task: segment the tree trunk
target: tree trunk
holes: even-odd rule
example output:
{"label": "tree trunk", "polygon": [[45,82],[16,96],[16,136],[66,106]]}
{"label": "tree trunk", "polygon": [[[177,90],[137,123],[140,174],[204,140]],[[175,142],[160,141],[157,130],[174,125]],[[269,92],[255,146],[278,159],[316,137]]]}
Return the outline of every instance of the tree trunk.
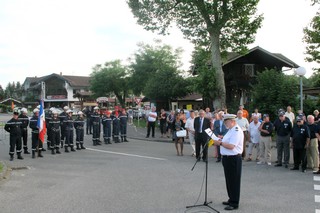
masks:
{"label": "tree trunk", "polygon": [[213,33],[210,35],[211,39],[211,58],[212,66],[216,73],[216,84],[217,92],[216,90],[217,97],[214,98],[214,108],[217,109],[221,109],[226,107],[226,90],[225,86],[224,73],[222,69],[222,63],[221,58],[220,47],[219,34]]}

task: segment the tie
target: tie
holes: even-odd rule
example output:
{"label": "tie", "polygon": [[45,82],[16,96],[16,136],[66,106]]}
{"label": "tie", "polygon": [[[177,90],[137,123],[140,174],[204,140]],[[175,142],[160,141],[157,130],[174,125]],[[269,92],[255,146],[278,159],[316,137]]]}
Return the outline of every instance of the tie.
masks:
{"label": "tie", "polygon": [[199,132],[202,133],[202,124],[203,126],[202,118],[200,118],[200,128]]}

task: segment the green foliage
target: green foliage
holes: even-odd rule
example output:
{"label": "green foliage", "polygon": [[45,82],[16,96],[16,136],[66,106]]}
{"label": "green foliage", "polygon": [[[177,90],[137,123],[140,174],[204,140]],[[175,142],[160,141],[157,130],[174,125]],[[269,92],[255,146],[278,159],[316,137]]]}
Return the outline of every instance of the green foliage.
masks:
{"label": "green foliage", "polygon": [[178,69],[181,65],[180,61],[181,49],[172,49],[172,47],[168,45],[163,45],[158,41],[155,46],[143,44],[144,43],[139,44],[139,49],[134,55],[134,60],[132,61],[130,66],[131,70],[130,88],[131,88],[134,94],[139,95],[142,93],[148,97],[152,99],[159,99],[166,100],[179,97],[182,97],[186,95],[188,91],[188,85],[186,80],[180,76],[180,73]]}
{"label": "green foliage", "polygon": [[9,97],[20,100],[21,98],[21,94],[22,94],[21,90],[22,88],[20,82],[18,81],[17,83],[13,82],[11,83],[9,82],[6,87],[4,93],[4,98],[11,98]]}
{"label": "green foliage", "polygon": [[216,72],[216,81],[218,96],[221,101],[220,105],[225,107],[225,87],[223,73],[221,64],[221,56],[223,52],[230,51],[243,53],[247,50],[246,46],[254,41],[254,35],[261,24],[263,19],[262,15],[255,15],[257,8],[258,0],[224,1],[210,1],[188,0],[171,1],[153,0],[127,0],[127,2],[137,20],[138,24],[142,25],[147,30],[156,31],[162,34],[168,34],[170,28],[174,23],[180,29],[185,37],[194,43],[200,46],[210,47],[212,67]]}
{"label": "green foliage", "polygon": [[111,92],[116,96],[122,106],[125,106],[125,99],[128,93],[128,77],[127,68],[121,64],[121,60],[113,60],[115,61],[105,62],[104,66],[100,65],[96,65],[93,69],[93,71],[90,76],[92,77],[90,82],[91,88],[90,88],[96,97],[103,96],[108,96]]}
{"label": "green foliage", "polygon": [[[306,49],[306,55],[307,53],[306,61],[311,62],[315,62],[319,64],[320,62],[320,51],[319,47],[320,43],[320,14],[318,11],[316,15],[311,22],[309,27],[304,28],[304,36],[303,41],[307,44]],[[320,70],[319,68],[315,68],[313,69],[319,72]]]}
{"label": "green foliage", "polygon": [[277,112],[280,108],[285,109],[289,105],[296,109],[299,102],[298,96],[299,92],[299,85],[295,76],[289,76],[275,70],[266,70],[257,74],[257,83],[253,87],[253,101],[252,105],[258,108],[260,112],[270,114],[273,119]]}
{"label": "green foliage", "polygon": [[310,114],[312,115],[314,110],[317,109],[319,109],[316,101],[309,98],[310,99],[305,99],[303,103],[303,108],[304,106],[303,110],[306,115],[310,115]]}

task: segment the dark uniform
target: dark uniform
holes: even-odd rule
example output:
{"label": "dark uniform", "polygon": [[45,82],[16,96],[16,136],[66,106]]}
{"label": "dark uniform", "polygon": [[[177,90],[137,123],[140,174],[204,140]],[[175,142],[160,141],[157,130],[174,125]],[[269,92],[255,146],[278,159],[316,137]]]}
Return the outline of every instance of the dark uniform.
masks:
{"label": "dark uniform", "polygon": [[49,129],[50,133],[50,137],[51,141],[50,147],[52,152],[52,154],[54,154],[54,150],[56,150],[56,153],[59,154],[60,154],[59,148],[60,146],[60,119],[57,117],[53,117],[53,118],[49,120],[48,125],[47,132]]}
{"label": "dark uniform", "polygon": [[23,144],[24,154],[31,154],[28,151],[27,141],[28,139],[28,130],[27,128],[29,124],[29,120],[28,116],[23,114],[24,113],[21,113],[18,118],[19,121],[22,122],[21,129],[22,133],[21,131],[21,136],[23,140]]}
{"label": "dark uniform", "polygon": [[92,134],[92,128],[91,117],[92,113],[88,108],[85,113],[86,117],[86,132],[87,136],[88,134]]}
{"label": "dark uniform", "polygon": [[65,152],[69,152],[68,148],[69,146],[74,153],[75,150],[73,146],[73,137],[74,133],[73,130],[74,126],[74,122],[71,114],[69,114],[64,121],[63,126],[64,126],[63,128],[65,131],[65,142],[64,146],[65,148]]}
{"label": "dark uniform", "polygon": [[[293,147],[294,167],[290,170],[299,170],[299,166],[301,163],[302,172],[305,172],[307,163],[306,158],[306,145],[310,138],[310,132],[308,126],[304,124],[295,124],[291,132],[292,143]],[[299,121],[297,118],[297,122]]]}
{"label": "dark uniform", "polygon": [[93,138],[92,136],[93,144],[94,146],[98,145],[102,145],[100,143],[100,114],[98,112],[94,112],[91,116],[91,122],[93,126]]}
{"label": "dark uniform", "polygon": [[[22,149],[21,132],[22,134],[21,128],[22,130],[22,122],[17,119],[17,117],[9,120],[5,125],[4,129],[8,132],[10,133],[10,148],[9,152],[11,162],[13,159],[15,149],[16,147],[16,152],[19,160],[24,158],[21,155]],[[18,115],[18,113],[15,114]]]}
{"label": "dark uniform", "polygon": [[115,114],[112,120],[113,128],[113,139],[115,143],[119,143],[120,142],[119,138],[120,124],[120,120],[117,114]]}
{"label": "dark uniform", "polygon": [[34,115],[30,120],[29,126],[32,130],[32,158],[35,158],[35,153],[38,148],[38,157],[43,157],[41,153],[43,146],[42,142],[39,139],[39,130],[37,126],[38,118],[38,116]]}
{"label": "dark uniform", "polygon": [[61,141],[60,139],[61,143],[61,147],[62,149],[64,145],[65,135],[66,130],[65,129],[64,122],[67,118],[67,114],[65,111],[63,112],[59,115],[61,128]]}
{"label": "dark uniform", "polygon": [[84,144],[83,146],[84,136],[84,124],[85,122],[83,117],[78,116],[76,120],[74,122],[74,127],[76,130],[76,142],[77,150],[85,149]]}
{"label": "dark uniform", "polygon": [[104,115],[102,119],[103,128],[103,132],[104,142],[107,144],[111,144],[111,133],[112,117],[111,119],[110,115]]}
{"label": "dark uniform", "polygon": [[120,123],[121,140],[121,142],[128,142],[127,138],[126,140],[127,134],[127,114],[122,112],[119,117]]}
{"label": "dark uniform", "polygon": [[[49,151],[51,148],[51,139],[52,141],[51,136],[51,130],[47,128],[47,147]],[[50,109],[49,112],[45,114],[45,118],[46,124],[49,124],[50,120],[52,120],[52,112]]]}
{"label": "dark uniform", "polygon": [[[292,128],[292,124],[289,118],[285,117],[286,118],[282,121],[278,118],[274,123],[274,125],[277,136],[276,143],[277,141],[277,156],[278,164],[274,165],[277,166],[282,166],[282,158],[284,153],[284,163],[286,168],[288,167],[290,156],[290,135]],[[284,113],[282,113],[278,115],[280,116],[284,116]]]}

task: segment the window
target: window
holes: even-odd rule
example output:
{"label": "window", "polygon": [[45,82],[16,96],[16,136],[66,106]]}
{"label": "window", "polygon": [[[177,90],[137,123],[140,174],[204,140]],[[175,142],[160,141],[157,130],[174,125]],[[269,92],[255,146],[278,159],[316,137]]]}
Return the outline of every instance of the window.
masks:
{"label": "window", "polygon": [[244,64],[244,73],[245,75],[250,77],[254,77],[254,71],[255,65],[253,64]]}

